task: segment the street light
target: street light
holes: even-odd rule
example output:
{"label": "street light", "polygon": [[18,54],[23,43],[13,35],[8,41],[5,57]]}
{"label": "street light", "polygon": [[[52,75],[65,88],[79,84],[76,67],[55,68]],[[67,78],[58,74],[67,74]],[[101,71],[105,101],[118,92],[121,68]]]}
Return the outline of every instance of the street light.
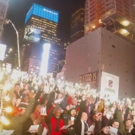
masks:
{"label": "street light", "polygon": [[[17,39],[17,43],[18,57],[18,66],[20,70],[21,68],[20,56],[20,52],[19,39],[19,33],[14,24],[11,20],[5,20],[5,22],[4,20],[5,24],[9,24],[10,23],[14,29],[16,33]],[[12,51],[12,50],[11,49],[11,51]]]}

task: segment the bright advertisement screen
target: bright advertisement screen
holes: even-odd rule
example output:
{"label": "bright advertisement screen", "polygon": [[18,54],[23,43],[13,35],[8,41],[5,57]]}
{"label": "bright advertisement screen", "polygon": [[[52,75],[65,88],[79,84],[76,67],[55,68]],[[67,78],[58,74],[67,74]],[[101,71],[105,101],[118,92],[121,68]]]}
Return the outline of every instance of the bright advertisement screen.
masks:
{"label": "bright advertisement screen", "polygon": [[2,60],[3,62],[5,55],[6,49],[6,45],[2,44],[0,44],[0,60]]}
{"label": "bright advertisement screen", "polygon": [[37,28],[32,27],[29,25],[27,26],[26,27],[24,33],[24,39],[30,42],[36,42],[40,41],[40,39],[41,31]]}
{"label": "bright advertisement screen", "polygon": [[43,45],[43,47],[42,60],[40,69],[40,73],[42,76],[46,75],[48,68],[48,62],[49,58],[50,50],[51,45],[48,43],[47,43]]}
{"label": "bright advertisement screen", "polygon": [[38,16],[38,17],[46,19],[52,21],[56,23],[58,23],[59,16],[59,12],[56,11],[49,8],[47,8],[45,7],[34,3],[31,8],[27,14],[25,19],[25,23],[27,23],[27,22],[30,18],[32,15]]}

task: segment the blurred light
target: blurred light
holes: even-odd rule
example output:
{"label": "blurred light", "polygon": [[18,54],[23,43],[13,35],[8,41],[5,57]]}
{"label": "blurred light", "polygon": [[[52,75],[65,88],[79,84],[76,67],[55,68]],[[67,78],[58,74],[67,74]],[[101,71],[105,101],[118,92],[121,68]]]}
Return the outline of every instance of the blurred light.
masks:
{"label": "blurred light", "polygon": [[6,109],[5,107],[5,111],[9,113],[13,112],[12,111],[12,108],[11,107],[7,107]]}
{"label": "blurred light", "polygon": [[59,80],[58,78],[57,83],[60,84],[61,82],[60,78]]}
{"label": "blurred light", "polygon": [[120,29],[119,31],[122,35],[127,36],[130,34],[126,29]]}
{"label": "blurred light", "polygon": [[9,125],[9,121],[3,116],[1,116],[1,122],[6,125]]}
{"label": "blurred light", "polygon": [[95,29],[96,27],[96,25],[93,25],[92,28]]}
{"label": "blurred light", "polygon": [[8,101],[11,99],[7,96],[3,98],[7,101]]}
{"label": "blurred light", "polygon": [[122,25],[125,26],[127,26],[131,23],[128,21],[122,21]]}
{"label": "blurred light", "polygon": [[11,49],[10,47],[9,51],[13,51],[12,47]]}
{"label": "blurred light", "polygon": [[42,60],[41,64],[41,68],[39,69],[41,69],[40,74],[42,75],[46,75],[48,68],[48,63],[50,50],[51,44],[49,43],[45,43],[43,46]]}
{"label": "blurred light", "polygon": [[99,21],[100,25],[102,22],[100,18]]}
{"label": "blurred light", "polygon": [[4,79],[3,78],[3,73],[0,73],[0,80]]}
{"label": "blurred light", "polygon": [[9,83],[7,84],[3,87],[3,89],[4,91],[9,90],[11,88],[11,84]]}

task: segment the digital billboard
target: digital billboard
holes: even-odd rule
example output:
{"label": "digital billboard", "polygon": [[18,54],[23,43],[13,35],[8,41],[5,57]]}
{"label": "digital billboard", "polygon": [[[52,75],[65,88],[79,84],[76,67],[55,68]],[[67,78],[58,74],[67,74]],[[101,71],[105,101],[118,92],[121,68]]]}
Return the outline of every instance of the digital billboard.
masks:
{"label": "digital billboard", "polygon": [[48,20],[52,21],[56,23],[58,23],[59,16],[59,12],[56,11],[45,7],[37,4],[33,4],[31,8],[27,14],[25,19],[25,23],[27,23],[27,22],[32,15],[34,15]]}
{"label": "digital billboard", "polygon": [[40,37],[41,33],[40,29],[39,29],[35,27],[33,27],[29,25],[28,24],[25,28],[24,35],[24,39],[30,42],[36,42],[40,41]]}
{"label": "digital billboard", "polygon": [[2,60],[3,62],[5,55],[6,49],[6,45],[2,44],[0,44],[0,60]]}

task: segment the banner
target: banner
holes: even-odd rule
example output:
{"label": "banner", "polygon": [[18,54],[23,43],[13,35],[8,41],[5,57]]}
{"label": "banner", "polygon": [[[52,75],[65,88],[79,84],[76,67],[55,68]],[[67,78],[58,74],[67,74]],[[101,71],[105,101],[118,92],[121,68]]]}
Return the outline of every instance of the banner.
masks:
{"label": "banner", "polygon": [[100,93],[101,97],[104,97],[105,95],[108,96],[109,99],[113,101],[117,101],[118,100],[119,88],[119,77],[112,74],[106,73],[107,72],[102,72],[101,83],[101,89]]}
{"label": "banner", "polygon": [[83,83],[89,83],[91,87],[92,88],[96,89],[97,87],[97,81],[98,75],[98,71],[94,72],[91,72],[86,74],[80,75],[80,82]]}

